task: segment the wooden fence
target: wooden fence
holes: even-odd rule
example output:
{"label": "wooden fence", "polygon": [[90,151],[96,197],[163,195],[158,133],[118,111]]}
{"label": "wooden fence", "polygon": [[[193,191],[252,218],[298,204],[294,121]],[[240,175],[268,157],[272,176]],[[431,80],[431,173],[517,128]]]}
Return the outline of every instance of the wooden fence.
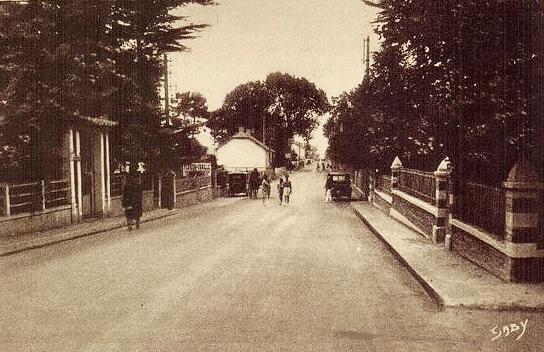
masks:
{"label": "wooden fence", "polygon": [[1,187],[1,201],[0,210],[2,215],[7,216],[25,213],[32,213],[47,209],[70,204],[70,188],[68,180],[50,180],[46,181],[42,181],[18,184],[5,184]]}

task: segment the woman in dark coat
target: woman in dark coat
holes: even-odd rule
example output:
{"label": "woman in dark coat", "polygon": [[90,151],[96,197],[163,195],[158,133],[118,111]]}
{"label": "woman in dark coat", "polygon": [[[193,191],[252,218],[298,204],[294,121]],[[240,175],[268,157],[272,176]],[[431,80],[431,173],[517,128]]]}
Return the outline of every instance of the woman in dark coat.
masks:
{"label": "woman in dark coat", "polygon": [[137,230],[140,224],[140,219],[142,215],[142,191],[141,180],[137,175],[131,174],[128,179],[124,187],[122,205],[125,210],[125,214],[127,219],[128,231],[132,230],[132,225],[135,224]]}

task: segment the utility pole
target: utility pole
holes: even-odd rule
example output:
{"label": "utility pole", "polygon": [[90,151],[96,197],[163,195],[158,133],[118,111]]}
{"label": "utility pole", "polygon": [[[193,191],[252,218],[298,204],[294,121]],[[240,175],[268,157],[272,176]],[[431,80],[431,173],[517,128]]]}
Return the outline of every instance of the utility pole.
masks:
{"label": "utility pole", "polygon": [[370,40],[369,36],[367,36],[366,45],[366,75],[368,78],[370,71]]}
{"label": "utility pole", "polygon": [[167,118],[166,122],[168,126],[172,125],[170,114],[169,90],[169,79],[168,64],[168,60],[167,55],[165,52],[163,55],[164,77],[164,81],[165,103],[164,105],[165,109],[165,113]]}
{"label": "utility pole", "polygon": [[266,145],[265,138],[266,122],[266,116],[267,115],[263,114],[262,121],[262,143]]}

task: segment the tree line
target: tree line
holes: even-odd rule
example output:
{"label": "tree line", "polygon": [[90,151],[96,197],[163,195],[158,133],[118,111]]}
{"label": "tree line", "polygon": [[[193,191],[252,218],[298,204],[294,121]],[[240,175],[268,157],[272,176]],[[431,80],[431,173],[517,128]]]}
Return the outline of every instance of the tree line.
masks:
{"label": "tree line", "polygon": [[78,119],[111,120],[119,124],[112,132],[113,158],[120,160],[168,161],[164,156],[174,147],[164,143],[165,137],[159,132],[167,119],[161,106],[159,88],[163,74],[163,53],[186,50],[183,42],[194,37],[206,25],[184,24],[183,17],[172,13],[173,9],[192,3],[204,5],[211,4],[212,0],[102,0],[98,1],[78,0],[29,0],[25,2],[3,2],[0,8],[0,161],[3,178],[44,178],[60,168],[51,160],[58,160],[60,131],[68,124]]}
{"label": "tree line", "polygon": [[380,48],[373,56],[372,69],[360,86],[335,98],[330,118],[325,126],[325,133],[329,140],[328,155],[338,162],[358,168],[365,167],[387,170],[396,154],[409,166],[433,171],[443,157],[449,156],[461,176],[491,183],[502,181],[515,161],[521,158],[530,159],[541,171],[544,160],[543,145],[544,79],[544,5],[538,0],[511,1],[493,0],[480,1],[472,0],[384,0],[366,2],[381,9],[375,23],[375,31],[380,37]]}

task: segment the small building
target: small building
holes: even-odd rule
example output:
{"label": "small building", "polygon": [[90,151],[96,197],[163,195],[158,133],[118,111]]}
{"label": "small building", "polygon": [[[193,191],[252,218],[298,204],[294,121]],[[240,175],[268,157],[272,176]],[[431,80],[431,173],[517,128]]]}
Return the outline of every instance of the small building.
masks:
{"label": "small building", "polygon": [[243,171],[256,169],[263,172],[272,169],[273,150],[254,137],[251,133],[247,132],[241,127],[239,132],[216,149],[216,156],[218,165],[222,165],[226,171]]}

